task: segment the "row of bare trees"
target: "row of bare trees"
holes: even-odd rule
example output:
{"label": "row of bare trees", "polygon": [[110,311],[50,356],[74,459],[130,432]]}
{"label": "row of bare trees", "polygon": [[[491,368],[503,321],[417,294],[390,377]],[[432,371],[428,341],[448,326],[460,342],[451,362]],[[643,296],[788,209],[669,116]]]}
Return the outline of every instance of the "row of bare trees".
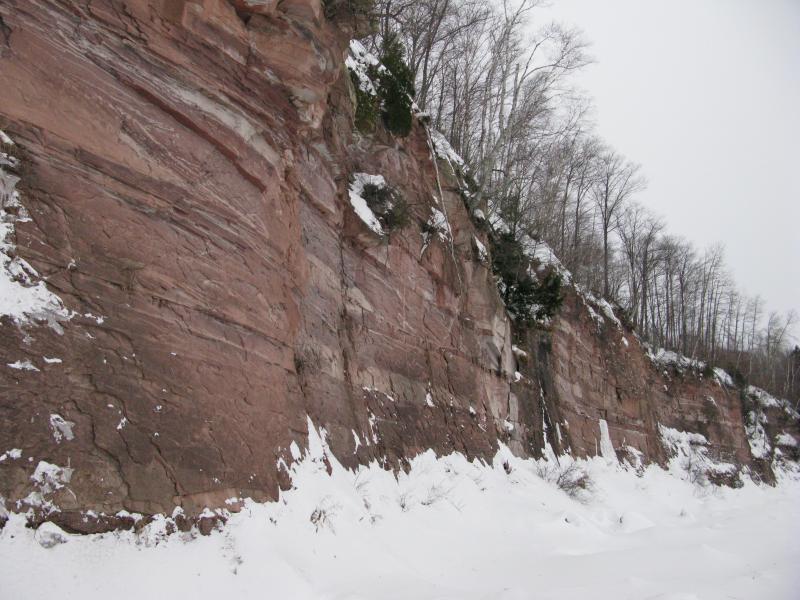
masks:
{"label": "row of bare trees", "polygon": [[417,103],[469,166],[476,190],[470,199],[471,208],[488,207],[490,219],[501,219],[512,233],[548,242],[579,284],[619,303],[642,337],[655,344],[728,368],[749,381],[795,401],[800,395],[800,351],[791,346],[791,333],[795,315],[766,314],[762,299],[742,296],[725,268],[722,249],[715,246],[701,253],[685,241],[666,234],[663,222],[634,199],[647,185],[639,167],[602,141],[594,132],[589,117],[590,100],[570,87],[570,73],[589,63],[585,44],[579,32],[551,23],[535,27],[538,0],[506,0],[490,3],[479,0],[376,0],[377,32],[372,42],[377,48],[388,33],[397,34],[405,45],[407,62],[415,78]]}

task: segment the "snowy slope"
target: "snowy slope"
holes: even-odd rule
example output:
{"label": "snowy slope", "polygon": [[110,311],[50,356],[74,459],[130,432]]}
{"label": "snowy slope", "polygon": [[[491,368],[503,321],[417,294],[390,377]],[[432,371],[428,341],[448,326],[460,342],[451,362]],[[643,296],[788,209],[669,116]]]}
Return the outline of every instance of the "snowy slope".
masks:
{"label": "snowy slope", "polygon": [[[573,599],[791,599],[800,587],[800,542],[792,525],[800,522],[800,482],[786,478],[776,489],[749,483],[739,490],[693,486],[679,472],[650,467],[640,476],[600,457],[581,463],[595,481],[591,495],[575,501],[542,477],[542,463],[518,459],[502,448],[492,465],[471,463],[458,454],[437,459],[430,451],[414,459],[410,473],[396,476],[374,465],[354,473],[343,469],[325,449],[324,438],[312,436],[310,455],[292,467],[294,487],[276,503],[251,504],[208,538],[185,533],[163,538],[157,522],[138,535],[128,532],[88,536],[38,533],[39,540],[50,544],[60,535],[67,541],[43,548],[19,516],[13,516],[0,535],[0,598],[215,598],[226,597],[293,599]],[[322,457],[326,453],[334,471],[328,476]]]}

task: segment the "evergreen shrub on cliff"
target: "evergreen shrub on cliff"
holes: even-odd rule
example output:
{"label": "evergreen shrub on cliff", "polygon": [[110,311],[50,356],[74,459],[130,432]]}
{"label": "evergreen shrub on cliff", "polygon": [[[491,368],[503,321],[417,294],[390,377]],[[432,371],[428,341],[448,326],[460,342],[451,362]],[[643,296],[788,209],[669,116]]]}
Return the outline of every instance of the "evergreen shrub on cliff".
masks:
{"label": "evergreen shrub on cliff", "polygon": [[395,135],[403,137],[409,134],[412,126],[412,99],[415,94],[413,75],[403,58],[404,49],[402,44],[395,34],[388,34],[384,40],[381,60],[386,69],[380,73],[378,90],[382,101],[382,115],[387,128]]}
{"label": "evergreen shrub on cliff", "polygon": [[381,186],[370,183],[366,183],[361,194],[370,209],[379,220],[384,230],[389,231],[402,229],[409,225],[411,218],[408,204],[399,192],[394,188],[388,185]]}
{"label": "evergreen shrub on cliff", "polygon": [[327,18],[331,19],[342,16],[361,17],[369,17],[372,13],[374,6],[373,0],[323,0],[324,11]]}
{"label": "evergreen shrub on cliff", "polygon": [[510,231],[491,236],[492,264],[493,273],[497,279],[500,292],[507,309],[519,326],[528,327],[543,319],[553,317],[559,309],[563,300],[561,292],[562,280],[560,275],[553,271],[548,271],[541,280],[531,274],[530,260],[525,254],[522,246]]}
{"label": "evergreen shrub on cliff", "polygon": [[358,43],[352,61],[348,65],[355,89],[356,99],[355,124],[360,132],[370,134],[374,132],[379,113],[386,127],[393,135],[403,137],[409,134],[412,126],[412,108],[415,91],[412,72],[403,60],[404,49],[402,44],[395,34],[389,34],[383,42],[380,62]]}
{"label": "evergreen shrub on cliff", "polygon": [[370,134],[374,132],[379,112],[377,98],[368,91],[362,89],[357,75],[354,71],[350,71],[351,78],[354,84],[356,99],[355,125],[358,130],[363,133]]}

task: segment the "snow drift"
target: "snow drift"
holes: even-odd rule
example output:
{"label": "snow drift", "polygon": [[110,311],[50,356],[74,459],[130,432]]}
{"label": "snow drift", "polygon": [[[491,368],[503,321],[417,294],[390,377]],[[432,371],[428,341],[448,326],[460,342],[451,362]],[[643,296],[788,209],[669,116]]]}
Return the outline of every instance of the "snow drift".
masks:
{"label": "snow drift", "polygon": [[659,598],[663,599],[794,598],[800,582],[795,565],[800,557],[800,541],[787,523],[797,522],[799,482],[787,476],[779,487],[758,486],[748,481],[739,491],[690,483],[681,468],[630,468],[598,458],[576,462],[594,481],[590,493],[573,499],[542,475],[550,468],[565,470],[573,460],[561,456],[559,463],[516,458],[502,446],[491,464],[468,460],[458,453],[438,458],[430,450],[412,459],[408,472],[396,475],[374,464],[347,471],[330,453],[324,433],[311,429],[309,452],[291,467],[293,487],[274,503],[245,502],[243,510],[206,538],[192,532],[165,536],[165,519],[156,520],[138,532],[118,532],[85,536],[70,535],[49,524],[34,531],[25,528],[23,517],[14,514],[0,535],[0,572],[5,597],[21,599],[50,598],[244,597],[372,599],[584,599]]}

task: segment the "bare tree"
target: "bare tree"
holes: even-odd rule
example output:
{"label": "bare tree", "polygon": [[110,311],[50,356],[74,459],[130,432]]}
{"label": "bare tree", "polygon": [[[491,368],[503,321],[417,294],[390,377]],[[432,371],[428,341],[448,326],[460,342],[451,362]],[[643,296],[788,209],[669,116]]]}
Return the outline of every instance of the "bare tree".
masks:
{"label": "bare tree", "polygon": [[612,149],[605,149],[600,155],[598,162],[598,172],[593,191],[594,200],[600,216],[603,245],[603,294],[609,297],[609,236],[617,226],[617,216],[621,211],[626,201],[635,193],[644,189],[646,184],[639,172],[639,166],[629,161]]}

